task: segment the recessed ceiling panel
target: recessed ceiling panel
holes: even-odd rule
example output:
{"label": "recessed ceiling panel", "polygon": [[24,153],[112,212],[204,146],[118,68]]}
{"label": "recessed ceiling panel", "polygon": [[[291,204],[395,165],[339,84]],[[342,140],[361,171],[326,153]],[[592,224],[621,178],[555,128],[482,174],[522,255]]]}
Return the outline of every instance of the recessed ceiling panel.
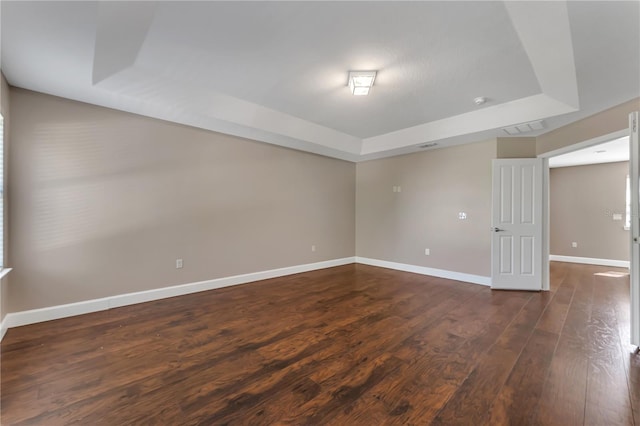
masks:
{"label": "recessed ceiling panel", "polygon": [[[196,2],[187,7],[180,3],[164,2],[159,4],[155,19],[138,59],[138,64],[200,88],[230,95],[362,138],[382,134],[477,109],[473,99],[479,95],[489,98],[488,106],[540,93],[538,82],[502,2],[258,2]],[[375,84],[367,98],[353,98],[347,87],[348,70],[378,70]]]}

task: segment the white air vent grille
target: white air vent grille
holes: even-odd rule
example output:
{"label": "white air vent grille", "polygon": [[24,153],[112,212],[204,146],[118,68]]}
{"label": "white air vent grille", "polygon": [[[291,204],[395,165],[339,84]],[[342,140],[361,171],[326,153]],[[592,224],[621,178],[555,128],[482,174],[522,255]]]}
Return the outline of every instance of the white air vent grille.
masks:
{"label": "white air vent grille", "polygon": [[434,147],[438,145],[438,144],[434,142],[432,143],[427,143],[420,145],[419,144],[419,148],[424,149]]}
{"label": "white air vent grille", "polygon": [[506,127],[501,130],[510,135],[517,135],[534,131],[541,130],[545,128],[544,123],[541,119],[537,121],[534,121],[526,123],[519,124],[514,126]]}

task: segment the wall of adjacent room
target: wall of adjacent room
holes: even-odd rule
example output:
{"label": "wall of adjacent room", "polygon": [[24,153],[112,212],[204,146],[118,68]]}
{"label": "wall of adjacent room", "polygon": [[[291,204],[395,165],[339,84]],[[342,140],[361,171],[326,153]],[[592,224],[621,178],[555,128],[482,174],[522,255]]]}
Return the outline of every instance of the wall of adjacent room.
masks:
{"label": "wall of adjacent room", "polygon": [[[550,254],[555,255],[593,258],[629,261],[629,231],[623,229],[625,216],[626,180],[628,173],[628,162],[621,162],[557,168],[550,169]],[[613,214],[620,214],[621,220],[613,220]],[[573,242],[577,243],[577,247],[572,247]]]}

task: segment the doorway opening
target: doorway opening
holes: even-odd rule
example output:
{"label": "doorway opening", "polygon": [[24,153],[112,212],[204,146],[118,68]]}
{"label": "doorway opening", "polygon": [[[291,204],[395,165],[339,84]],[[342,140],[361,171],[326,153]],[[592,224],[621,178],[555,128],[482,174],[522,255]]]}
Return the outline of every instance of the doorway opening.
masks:
{"label": "doorway opening", "polygon": [[549,260],[554,261],[629,268],[630,252],[630,229],[631,209],[629,171],[629,136],[625,135],[607,141],[548,158],[549,172]]}
{"label": "doorway opening", "polygon": [[[542,290],[550,290],[550,280],[549,271],[551,248],[551,230],[550,193],[550,170],[549,163],[552,158],[579,151],[585,149],[591,148],[629,136],[629,129],[625,129],[591,139],[544,153],[538,156],[543,160],[543,189],[544,193],[543,200],[543,213],[545,217],[543,223],[543,245],[542,249],[543,253],[543,277]],[[573,220],[580,217],[580,212],[574,212],[574,216]]]}

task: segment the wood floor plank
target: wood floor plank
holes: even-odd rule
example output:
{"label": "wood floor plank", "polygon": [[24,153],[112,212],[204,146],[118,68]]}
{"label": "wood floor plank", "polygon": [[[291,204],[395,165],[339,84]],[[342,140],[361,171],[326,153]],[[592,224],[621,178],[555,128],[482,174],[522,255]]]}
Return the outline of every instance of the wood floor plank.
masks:
{"label": "wood floor plank", "polygon": [[[488,418],[487,424],[530,424],[533,420],[534,413],[542,394],[546,377],[558,339],[558,335],[542,330],[536,329],[527,343],[522,353],[518,359],[506,382],[491,406]],[[522,392],[522,389],[527,389],[527,392]]]}
{"label": "wood floor plank", "polygon": [[11,329],[0,345],[0,421],[3,425],[134,424],[333,424],[337,425],[508,424],[632,424],[640,393],[640,362],[623,343],[628,336],[628,292],[592,274],[609,268],[552,263],[550,293],[493,292],[486,287],[363,265],[348,265]]}
{"label": "wood floor plank", "polygon": [[556,264],[566,270],[570,268],[575,272],[566,275],[563,285],[569,285],[575,289],[557,345],[534,417],[533,424],[546,425],[564,425],[583,424],[588,366],[588,355],[586,351],[589,340],[587,326],[590,320],[593,300],[593,281],[589,270],[568,264]]}
{"label": "wood floor plank", "polygon": [[479,363],[437,415],[433,423],[438,425],[475,424],[483,424],[487,419],[491,405],[503,385],[534,330],[540,318],[547,307],[550,296],[547,296],[545,301],[545,297],[532,297],[487,353],[482,357]]}
{"label": "wood floor plank", "polygon": [[636,424],[640,423],[640,357],[635,354],[636,347],[630,344],[630,318],[629,295],[630,291],[629,284],[629,270],[620,268],[611,268],[613,272],[623,275],[612,280],[607,288],[612,299],[611,305],[615,313],[618,325],[617,329],[620,340],[620,349],[629,387],[630,397],[634,421]]}
{"label": "wood floor plank", "polygon": [[[352,424],[364,416],[374,414],[381,418],[385,415],[399,424],[417,424],[428,422],[448,399],[475,364],[478,358],[494,341],[507,324],[493,314],[499,311],[509,317],[520,310],[528,298],[529,294],[511,294],[498,292],[480,295],[473,301],[477,304],[472,308],[465,304],[451,311],[435,326],[428,329],[426,333],[420,333],[405,341],[400,352],[408,364],[385,379],[367,395],[335,419],[337,424]],[[463,309],[469,315],[464,321],[460,321]],[[429,404],[413,404],[414,400],[429,401]],[[394,388],[395,392],[388,392],[388,388]]]}
{"label": "wood floor plank", "polygon": [[589,364],[585,412],[585,425],[600,425],[604,424],[633,425],[634,423],[631,405],[629,385],[624,367],[624,360],[621,348],[617,322],[615,297],[613,287],[620,284],[620,280],[601,276],[594,276],[594,299],[600,302],[593,306],[591,320],[588,326],[589,338]]}

